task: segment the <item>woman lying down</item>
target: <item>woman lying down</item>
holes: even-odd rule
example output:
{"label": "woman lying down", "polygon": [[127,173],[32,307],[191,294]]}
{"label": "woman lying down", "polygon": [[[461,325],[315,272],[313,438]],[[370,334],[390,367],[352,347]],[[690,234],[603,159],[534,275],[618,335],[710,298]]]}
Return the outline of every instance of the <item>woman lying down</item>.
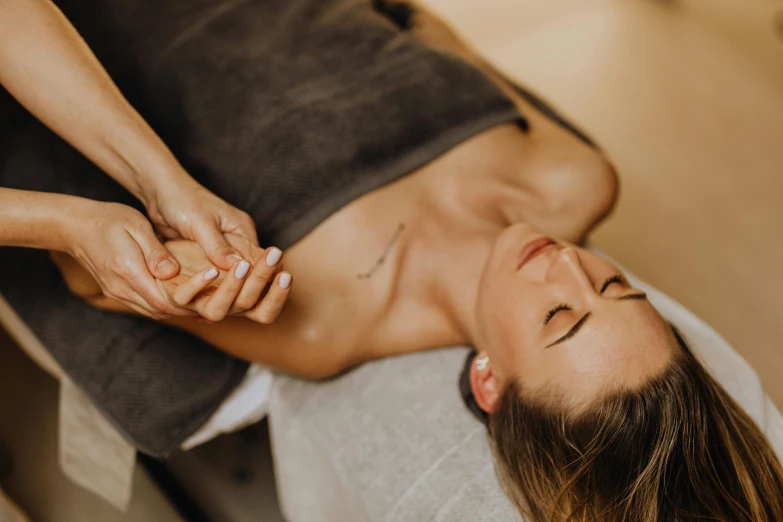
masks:
{"label": "woman lying down", "polygon": [[[193,241],[170,241],[167,245],[182,267],[181,275],[158,284],[172,302],[192,308],[212,322],[178,318],[170,323],[237,357],[298,376],[323,379],[372,359],[445,346],[472,344],[479,352],[468,372],[475,401],[486,414],[500,475],[512,501],[531,520],[673,521],[708,520],[780,522],[783,518],[783,470],[762,432],[696,360],[680,336],[613,264],[577,246],[615,204],[617,180],[605,157],[538,102],[504,81],[431,14],[399,4],[346,2],[346,9],[363,9],[384,20],[377,27],[410,35],[434,50],[430,58],[480,70],[516,108],[517,114],[495,124],[478,124],[449,149],[375,185],[354,179],[350,200],[301,234],[283,256],[274,246],[261,251],[235,236],[231,239],[253,266],[237,263],[231,271],[219,273]],[[105,297],[78,264],[58,254],[57,261],[71,289],[98,308],[131,313]],[[222,179],[241,192],[253,179]],[[394,107],[377,117],[394,126]],[[449,86],[459,102],[462,84]]]}

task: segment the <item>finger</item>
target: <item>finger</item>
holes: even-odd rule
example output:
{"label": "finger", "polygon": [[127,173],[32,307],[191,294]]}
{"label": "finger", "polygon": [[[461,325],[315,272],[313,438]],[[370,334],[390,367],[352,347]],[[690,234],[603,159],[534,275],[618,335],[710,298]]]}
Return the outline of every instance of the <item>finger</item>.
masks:
{"label": "finger", "polygon": [[203,249],[212,264],[224,270],[230,270],[242,257],[239,253],[226,239],[221,231],[216,225],[211,223],[210,226],[204,225],[196,227],[194,234],[194,239]]}
{"label": "finger", "polygon": [[218,277],[219,273],[217,269],[212,266],[197,273],[181,284],[174,290],[171,297],[176,305],[183,306],[191,302],[193,298],[206,288]]}
{"label": "finger", "polygon": [[[119,275],[129,288],[121,293],[124,299],[134,302],[143,307],[151,309],[154,313],[172,316],[193,316],[194,312],[176,306],[163,295],[155,279],[150,273],[143,257],[141,247],[137,243],[135,248],[122,249],[121,257],[124,261],[124,267]],[[113,292],[117,295],[121,292]]]}
{"label": "finger", "polygon": [[155,228],[161,235],[168,239],[177,239],[182,237],[177,230],[171,227],[164,225],[159,225]]}
{"label": "finger", "polygon": [[225,318],[241,289],[245,279],[251,268],[250,262],[243,260],[236,264],[209,300],[205,307],[201,315],[211,321],[219,321]]}
{"label": "finger", "polygon": [[242,236],[256,246],[259,246],[258,235],[256,227],[254,222],[250,216],[242,212],[242,217],[238,219],[238,224],[236,227],[236,234]]}
{"label": "finger", "polygon": [[177,275],[180,269],[179,265],[175,259],[158,239],[153,232],[151,225],[147,223],[147,226],[140,226],[128,231],[141,249],[143,255],[149,272],[157,279],[166,280],[170,279]]}
{"label": "finger", "polygon": [[137,313],[143,316],[154,320],[161,321],[165,318],[160,314],[156,313],[150,308],[148,306],[144,307],[137,304],[131,301],[124,301],[123,303]]}
{"label": "finger", "polygon": [[162,293],[155,280],[147,273],[134,277],[127,282],[131,287],[135,295],[129,298],[138,305],[144,307],[152,313],[157,315],[157,319],[162,320],[168,317],[174,316],[181,317],[193,317],[198,316],[198,313],[184,308],[180,308],[166,298]]}
{"label": "finger", "polygon": [[254,321],[264,324],[271,324],[277,319],[285,305],[292,289],[293,279],[290,273],[286,272],[281,272],[275,279],[268,292],[259,304],[253,309],[245,314],[246,317]]}
{"label": "finger", "polygon": [[118,302],[131,309],[138,314],[151,319],[160,320],[163,316],[156,311],[137,294],[127,287],[119,291],[110,291],[103,288],[103,295],[110,300]]}
{"label": "finger", "polygon": [[233,305],[232,314],[235,311],[240,312],[251,309],[257,305],[264,289],[274,277],[279,266],[283,254],[281,250],[275,247],[272,247],[267,249],[257,262],[253,269],[249,275]]}

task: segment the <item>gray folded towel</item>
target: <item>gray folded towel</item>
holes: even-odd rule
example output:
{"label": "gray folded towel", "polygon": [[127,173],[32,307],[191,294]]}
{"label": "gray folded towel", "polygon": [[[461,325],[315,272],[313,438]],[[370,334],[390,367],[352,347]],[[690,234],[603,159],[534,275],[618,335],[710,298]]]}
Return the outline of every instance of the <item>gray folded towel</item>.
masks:
{"label": "gray folded towel", "polygon": [[[379,2],[356,0],[74,0],[57,2],[97,54],[129,100],[139,109],[193,176],[223,198],[250,213],[257,225],[261,243],[287,248],[336,210],[358,197],[416,169],[476,133],[503,122],[516,121],[527,127],[510,101],[481,73],[452,55],[431,50],[415,40]],[[44,252],[2,248],[0,252],[0,290],[70,376],[142,452],[165,457],[202,424],[240,380],[247,366],[187,335],[143,319],[97,312],[69,294]],[[0,135],[0,186],[75,194],[102,200],[134,203],[121,188],[20,109]]]}

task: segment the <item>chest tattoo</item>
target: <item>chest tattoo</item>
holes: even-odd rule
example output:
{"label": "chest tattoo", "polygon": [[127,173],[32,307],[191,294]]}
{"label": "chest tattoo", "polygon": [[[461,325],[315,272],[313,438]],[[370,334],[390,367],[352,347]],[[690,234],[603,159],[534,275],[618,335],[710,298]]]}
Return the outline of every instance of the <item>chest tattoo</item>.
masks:
{"label": "chest tattoo", "polygon": [[383,253],[370,270],[364,273],[357,274],[357,279],[362,280],[370,279],[380,266],[382,266],[386,259],[394,244],[398,239],[401,233],[404,229],[404,223],[400,223],[386,247]]}

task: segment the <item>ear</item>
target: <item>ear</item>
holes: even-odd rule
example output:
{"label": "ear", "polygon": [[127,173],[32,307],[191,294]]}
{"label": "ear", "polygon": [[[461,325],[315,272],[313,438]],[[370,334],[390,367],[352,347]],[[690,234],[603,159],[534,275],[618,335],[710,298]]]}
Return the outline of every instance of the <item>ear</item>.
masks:
{"label": "ear", "polygon": [[498,380],[493,371],[492,364],[486,352],[481,351],[476,357],[470,367],[470,381],[471,389],[477,404],[481,409],[487,413],[494,413],[499,406],[500,398],[500,386]]}

